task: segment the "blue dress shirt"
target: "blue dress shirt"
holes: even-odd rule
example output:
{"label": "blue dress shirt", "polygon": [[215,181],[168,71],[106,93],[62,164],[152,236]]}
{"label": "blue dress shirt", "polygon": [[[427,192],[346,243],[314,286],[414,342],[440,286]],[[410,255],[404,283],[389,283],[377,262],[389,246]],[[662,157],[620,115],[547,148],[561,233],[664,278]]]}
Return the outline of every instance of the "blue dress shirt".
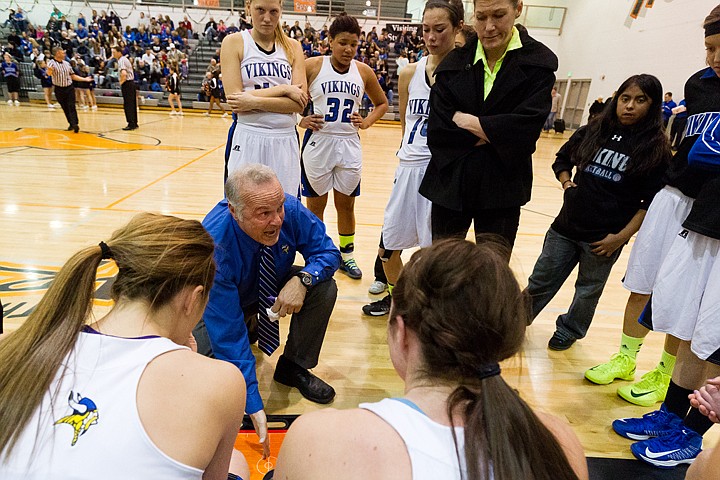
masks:
{"label": "blue dress shirt", "polygon": [[[258,390],[258,384],[255,370],[256,360],[250,348],[243,310],[258,304],[258,263],[261,244],[249,237],[239,226],[228,210],[228,202],[224,199],[211,210],[203,221],[203,225],[213,238],[216,246],[215,257],[217,269],[208,304],[203,316],[215,357],[233,363],[242,371],[247,387],[246,413],[251,414],[263,409],[263,402]],[[278,282],[282,282],[290,274],[297,251],[302,255],[306,264],[302,270],[312,275],[314,284],[330,279],[339,266],[340,252],[326,233],[325,225],[292,195],[287,195],[284,206],[285,214],[278,241],[272,248]]]}

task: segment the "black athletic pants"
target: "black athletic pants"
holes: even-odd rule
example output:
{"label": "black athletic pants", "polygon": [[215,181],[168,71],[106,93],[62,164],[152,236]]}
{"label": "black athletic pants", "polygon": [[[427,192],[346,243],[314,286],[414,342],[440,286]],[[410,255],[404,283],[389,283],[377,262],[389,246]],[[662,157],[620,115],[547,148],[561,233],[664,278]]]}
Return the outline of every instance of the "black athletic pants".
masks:
{"label": "black athletic pants", "polygon": [[123,100],[124,111],[128,127],[138,128],[136,88],[134,82],[130,80],[126,80],[121,86],[121,89]]}
{"label": "black athletic pants", "polygon": [[55,95],[58,102],[60,104],[68,122],[70,127],[77,127],[79,124],[75,100],[75,90],[72,85],[67,87],[54,86]]}
{"label": "black athletic pants", "polygon": [[472,221],[474,225],[475,236],[477,242],[484,234],[495,234],[502,238],[512,250],[518,229],[520,214],[520,206],[495,209],[483,209],[472,211],[457,211],[446,208],[433,203],[431,212],[432,234],[433,241],[449,237],[456,237],[465,238]]}
{"label": "black athletic pants", "polygon": [[[283,354],[289,360],[307,370],[317,366],[321,349],[329,320],[337,299],[337,288],[335,280],[331,278],[315,285],[308,291],[301,310],[290,317],[290,327]],[[211,344],[204,321],[202,318],[193,331],[198,347],[198,353],[208,356],[213,357]],[[257,314],[258,304],[243,310],[246,325],[251,343],[257,338]],[[302,268],[294,265],[290,273],[282,283],[280,288]],[[286,322],[288,317],[280,318],[280,322]]]}

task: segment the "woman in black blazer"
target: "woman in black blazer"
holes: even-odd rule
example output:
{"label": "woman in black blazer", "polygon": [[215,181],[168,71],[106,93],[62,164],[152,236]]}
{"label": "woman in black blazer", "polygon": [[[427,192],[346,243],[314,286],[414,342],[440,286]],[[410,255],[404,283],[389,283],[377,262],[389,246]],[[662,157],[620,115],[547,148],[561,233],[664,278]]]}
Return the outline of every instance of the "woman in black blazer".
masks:
{"label": "woman in black blazer", "polygon": [[464,238],[473,220],[476,237],[487,233],[499,235],[511,248],[514,243],[519,222],[520,207],[529,201],[532,182],[531,155],[551,107],[551,93],[558,64],[557,58],[547,47],[530,37],[522,25],[513,25],[523,6],[521,0],[475,0],[473,21],[478,38],[449,53],[435,72],[436,82],[430,95],[430,113],[427,132],[432,157],[419,191],[432,202],[432,220],[433,240],[453,235]]}

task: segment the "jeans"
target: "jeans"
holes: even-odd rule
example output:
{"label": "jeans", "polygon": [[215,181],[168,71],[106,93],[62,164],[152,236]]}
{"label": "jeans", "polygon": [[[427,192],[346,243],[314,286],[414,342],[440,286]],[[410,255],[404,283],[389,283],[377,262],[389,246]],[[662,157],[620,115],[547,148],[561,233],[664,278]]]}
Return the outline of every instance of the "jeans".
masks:
{"label": "jeans", "polygon": [[543,131],[548,131],[554,127],[554,121],[556,114],[556,112],[550,112],[547,118],[543,127]]}
{"label": "jeans", "polygon": [[557,293],[575,267],[579,265],[573,300],[567,313],[557,316],[556,329],[564,339],[579,339],[585,336],[593,318],[598,302],[613,266],[622,251],[622,246],[609,257],[596,255],[591,252],[593,248],[589,243],[572,240],[550,229],[545,236],[542,252],[535,265],[526,290],[532,301],[532,320],[538,315]]}

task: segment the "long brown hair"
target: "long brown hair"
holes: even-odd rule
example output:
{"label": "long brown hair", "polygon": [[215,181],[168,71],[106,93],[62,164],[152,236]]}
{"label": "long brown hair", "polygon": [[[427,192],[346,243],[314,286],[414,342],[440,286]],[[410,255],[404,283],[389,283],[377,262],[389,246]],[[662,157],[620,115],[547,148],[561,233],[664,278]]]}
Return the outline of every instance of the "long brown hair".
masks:
{"label": "long brown hair", "polygon": [[577,478],[557,440],[513,389],[498,375],[486,377],[484,373],[491,366],[517,353],[524,339],[529,309],[517,282],[507,263],[508,253],[501,244],[494,242],[475,244],[461,239],[445,239],[415,253],[404,268],[393,292],[393,309],[390,314],[391,329],[398,315],[403,318],[405,325],[417,335],[421,345],[423,373],[428,380],[457,386],[447,401],[447,412],[450,419],[459,412],[463,418],[467,475],[470,480],[493,478],[497,480],[531,479],[553,480]]}
{"label": "long brown hair", "polygon": [[617,106],[620,98],[625,91],[633,86],[637,86],[651,101],[646,115],[630,128],[638,140],[630,155],[631,161],[626,172],[638,175],[653,170],[661,164],[669,164],[672,155],[669,142],[662,122],[662,113],[663,91],[661,83],[655,76],[647,74],[638,74],[630,77],[621,84],[611,101],[586,127],[587,131],[585,136],[572,154],[580,172],[592,163],[598,152],[613,134],[620,124],[617,114]]}
{"label": "long brown hair", "polygon": [[[103,255],[101,246],[91,246],[73,255],[58,273],[47,292],[25,322],[0,342],[0,455],[7,459],[25,427],[45,396],[63,361],[75,345],[80,331],[91,316],[97,270]],[[202,285],[205,297],[209,294],[215,272],[213,240],[198,221],[181,219],[174,217],[144,213],[136,216],[124,227],[114,232],[107,244],[119,269],[110,293],[113,300],[144,301],[152,313],[167,305],[184,287]]]}

